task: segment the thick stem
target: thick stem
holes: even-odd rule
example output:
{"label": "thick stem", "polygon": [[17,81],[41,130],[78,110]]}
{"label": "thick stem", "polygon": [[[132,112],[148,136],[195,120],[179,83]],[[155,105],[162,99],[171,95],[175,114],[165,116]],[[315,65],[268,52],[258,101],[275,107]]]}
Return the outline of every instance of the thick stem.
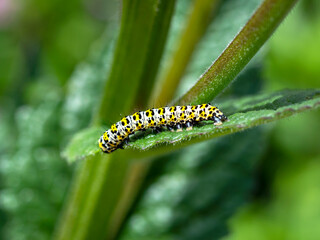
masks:
{"label": "thick stem", "polygon": [[198,42],[202,37],[206,30],[210,21],[214,14],[217,7],[218,7],[220,0],[196,0],[192,7],[192,11],[189,18],[184,31],[177,45],[177,49],[172,58],[168,69],[163,77],[160,81],[161,86],[157,86],[157,91],[155,91],[154,98],[150,99],[154,106],[159,108],[161,104],[165,104],[172,100],[179,83],[186,69]]}
{"label": "thick stem", "polygon": [[[139,86],[143,83],[143,77],[148,77],[148,86],[152,85],[164,44],[175,1],[151,0],[124,0],[121,30],[117,43],[110,75],[105,87],[100,107],[94,123],[113,123],[119,119],[119,113],[125,114],[129,113],[138,100],[139,91],[146,91]],[[70,195],[56,232],[55,239],[77,240],[86,239],[111,239],[116,237],[132,201],[123,201],[121,195],[133,200],[140,181],[131,182],[127,180],[137,179],[145,173],[145,167],[131,166],[131,157],[120,151],[111,155],[99,154],[87,158],[77,171]],[[150,69],[150,74],[145,73]]]}
{"label": "thick stem", "polygon": [[236,76],[246,65],[271,35],[276,28],[294,5],[297,0],[265,0],[256,11],[244,27],[214,63],[201,77],[198,81],[178,102],[182,104],[197,104],[209,102],[226,88]]}

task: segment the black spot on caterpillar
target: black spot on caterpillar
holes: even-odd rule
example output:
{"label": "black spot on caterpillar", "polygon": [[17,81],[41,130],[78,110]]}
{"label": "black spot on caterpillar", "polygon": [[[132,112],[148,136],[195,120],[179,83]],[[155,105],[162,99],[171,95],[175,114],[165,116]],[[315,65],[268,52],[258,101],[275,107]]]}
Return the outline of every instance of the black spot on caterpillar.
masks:
{"label": "black spot on caterpillar", "polygon": [[166,107],[137,112],[132,115],[125,117],[118,122],[112,125],[99,139],[99,146],[102,151],[106,153],[110,153],[118,149],[123,147],[123,145],[129,141],[129,136],[140,130],[145,130],[149,128],[158,129],[158,130],[162,127],[166,127],[173,132],[175,127],[178,131],[182,131],[182,127],[185,126],[187,130],[191,130],[193,125],[198,122],[210,120],[214,122],[214,125],[221,125],[227,118],[219,109],[209,104],[201,104],[203,105],[185,106],[180,106]]}

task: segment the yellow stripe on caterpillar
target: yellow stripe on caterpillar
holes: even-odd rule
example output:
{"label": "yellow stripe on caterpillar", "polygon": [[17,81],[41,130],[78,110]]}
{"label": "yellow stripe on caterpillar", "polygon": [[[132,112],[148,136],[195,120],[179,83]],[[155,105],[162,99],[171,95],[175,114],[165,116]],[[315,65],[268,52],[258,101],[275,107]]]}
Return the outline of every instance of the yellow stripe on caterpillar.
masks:
{"label": "yellow stripe on caterpillar", "polygon": [[216,125],[221,125],[223,122],[228,120],[226,116],[217,108],[209,104],[193,105],[166,107],[137,112],[132,115],[123,118],[118,122],[112,125],[99,139],[99,148],[106,153],[110,153],[122,147],[129,140],[129,136],[140,130],[144,130],[151,128],[159,130],[163,127],[166,127],[172,131],[177,128],[177,131],[182,131],[185,126],[187,131],[191,130],[193,125],[198,122],[211,120]]}

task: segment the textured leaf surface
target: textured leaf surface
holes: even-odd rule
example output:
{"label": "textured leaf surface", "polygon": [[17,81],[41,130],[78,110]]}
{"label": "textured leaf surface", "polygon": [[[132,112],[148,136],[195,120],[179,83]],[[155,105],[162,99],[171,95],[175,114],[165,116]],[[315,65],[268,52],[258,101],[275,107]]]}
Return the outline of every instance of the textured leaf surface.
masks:
{"label": "textured leaf surface", "polygon": [[[218,139],[213,139],[202,144],[197,144],[179,153],[170,155],[170,160],[168,160],[163,172],[148,188],[144,193],[134,213],[129,220],[121,240],[134,239],[219,239],[227,233],[227,220],[246,200],[254,185],[253,175],[266,147],[267,132],[269,128],[256,128],[248,131],[222,137]],[[158,165],[153,167],[157,171],[164,159],[159,159]],[[136,219],[139,219],[139,226],[145,227],[136,227]]]}
{"label": "textured leaf surface", "polygon": [[[238,99],[230,99],[223,102],[217,106],[228,116],[229,121],[220,126],[214,126],[211,122],[204,123],[198,127],[194,127],[193,131],[173,132],[165,131],[158,134],[154,134],[149,131],[143,134],[139,133],[132,137],[130,143],[125,147],[126,151],[132,151],[133,156],[140,157],[155,154],[152,150],[148,153],[140,152],[142,150],[147,150],[151,149],[157,152],[164,152],[207,139],[240,131],[262,124],[270,122],[293,115],[294,114],[305,110],[318,108],[320,104],[320,90],[286,90],[280,92],[246,97]],[[68,161],[73,161],[82,157],[99,152],[97,141],[105,129],[99,128],[90,128],[76,135],[64,153]]]}
{"label": "textured leaf surface", "polygon": [[245,132],[238,133],[232,136],[225,136],[218,141],[208,142],[206,153],[198,156],[193,152],[193,158],[197,163],[194,169],[192,169],[187,181],[183,188],[183,192],[173,206],[173,211],[170,229],[175,235],[175,239],[192,240],[200,239],[205,240],[219,239],[228,232],[227,221],[247,199],[254,186],[254,172],[266,148],[267,130],[262,128],[256,128]]}
{"label": "textured leaf surface", "polygon": [[99,150],[97,146],[98,142],[98,140],[97,136],[102,135],[100,134],[104,132],[103,128],[99,127],[91,127],[93,128],[88,128],[75,135],[75,136],[70,143],[66,149],[67,150],[63,152],[63,156],[70,160],[71,159],[75,157],[78,158],[84,158],[84,157],[96,154]]}

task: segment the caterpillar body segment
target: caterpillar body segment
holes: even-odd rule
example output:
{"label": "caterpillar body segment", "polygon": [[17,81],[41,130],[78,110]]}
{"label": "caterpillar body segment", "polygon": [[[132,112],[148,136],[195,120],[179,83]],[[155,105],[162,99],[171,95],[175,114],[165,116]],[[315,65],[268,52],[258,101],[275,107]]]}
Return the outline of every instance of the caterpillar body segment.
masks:
{"label": "caterpillar body segment", "polygon": [[211,120],[214,125],[221,125],[223,122],[228,120],[226,116],[217,108],[209,104],[202,104],[200,105],[194,105],[165,107],[154,109],[149,109],[145,111],[141,111],[137,112],[132,115],[124,117],[118,122],[112,125],[99,139],[99,146],[102,151],[106,153],[110,153],[120,148],[129,141],[129,136],[140,130],[145,130],[151,128],[159,132],[163,127],[167,127],[171,131],[177,130],[181,132],[183,127],[186,127],[186,130],[191,130],[193,125],[199,122]]}

